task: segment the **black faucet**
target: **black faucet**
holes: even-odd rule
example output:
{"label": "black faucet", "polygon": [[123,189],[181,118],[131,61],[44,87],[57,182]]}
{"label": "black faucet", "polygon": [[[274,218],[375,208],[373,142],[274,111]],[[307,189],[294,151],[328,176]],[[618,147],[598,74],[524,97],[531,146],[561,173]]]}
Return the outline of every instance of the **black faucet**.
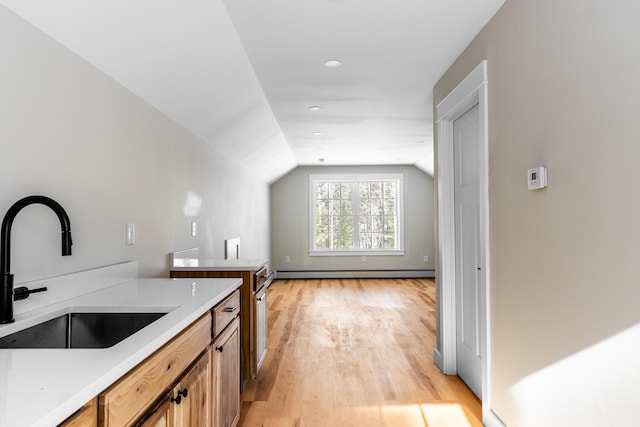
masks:
{"label": "black faucet", "polygon": [[[53,199],[43,196],[34,195],[23,198],[10,207],[3,219],[1,228],[0,245],[0,324],[10,323],[14,322],[13,311],[14,292],[13,285],[13,274],[10,273],[10,246],[11,228],[16,215],[25,207],[32,204],[42,204],[52,209],[56,214],[60,220],[62,232],[62,256],[71,255],[71,249],[72,243],[69,218],[63,207]],[[31,291],[40,291],[40,289]]]}

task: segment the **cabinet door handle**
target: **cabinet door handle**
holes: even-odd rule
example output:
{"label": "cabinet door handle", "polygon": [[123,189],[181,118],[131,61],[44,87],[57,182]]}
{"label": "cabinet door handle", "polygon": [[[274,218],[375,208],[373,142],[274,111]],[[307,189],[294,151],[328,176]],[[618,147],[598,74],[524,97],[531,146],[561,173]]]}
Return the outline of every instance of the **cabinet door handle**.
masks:
{"label": "cabinet door handle", "polygon": [[237,309],[237,307],[225,307],[223,311],[228,313],[232,313],[236,311]]}
{"label": "cabinet door handle", "polygon": [[215,351],[223,352],[223,346],[219,346],[215,348],[217,350]]}
{"label": "cabinet door handle", "polygon": [[175,398],[171,398],[171,402],[175,402],[179,405],[181,403],[183,396],[185,399],[188,395],[188,389],[186,388],[182,390],[180,390],[177,392],[177,396]]}

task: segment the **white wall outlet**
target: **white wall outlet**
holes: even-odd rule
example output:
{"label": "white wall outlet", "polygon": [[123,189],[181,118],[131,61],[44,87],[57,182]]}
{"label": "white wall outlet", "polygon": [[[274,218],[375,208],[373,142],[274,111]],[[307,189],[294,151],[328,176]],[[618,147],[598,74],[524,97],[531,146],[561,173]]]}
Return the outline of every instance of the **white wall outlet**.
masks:
{"label": "white wall outlet", "polygon": [[527,170],[527,184],[529,190],[534,190],[541,189],[547,186],[547,168],[542,166]]}
{"label": "white wall outlet", "polygon": [[428,263],[429,261],[429,256],[424,256],[423,259],[425,263]]}
{"label": "white wall outlet", "polygon": [[135,243],[135,224],[126,224],[126,244],[129,245],[134,245]]}
{"label": "white wall outlet", "polygon": [[365,263],[366,261],[366,256],[363,255],[362,258],[362,262]]}
{"label": "white wall outlet", "polygon": [[197,231],[197,226],[195,221],[192,221],[191,224],[191,237],[196,237]]}
{"label": "white wall outlet", "polygon": [[292,260],[291,259],[289,255],[286,255],[285,258],[285,262],[288,263]]}

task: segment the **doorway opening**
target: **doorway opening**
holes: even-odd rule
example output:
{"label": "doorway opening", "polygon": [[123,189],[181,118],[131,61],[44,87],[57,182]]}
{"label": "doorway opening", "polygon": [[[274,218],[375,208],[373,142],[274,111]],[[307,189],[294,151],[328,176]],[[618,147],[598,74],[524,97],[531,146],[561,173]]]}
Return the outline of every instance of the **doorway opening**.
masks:
{"label": "doorway opening", "polygon": [[456,211],[456,165],[454,147],[455,134],[454,123],[477,105],[478,111],[478,140],[477,153],[478,203],[477,222],[478,230],[477,256],[474,260],[478,283],[478,306],[482,309],[477,312],[477,341],[481,362],[481,393],[483,412],[483,422],[488,426],[501,426],[502,424],[491,410],[490,379],[490,288],[488,182],[488,142],[487,61],[482,61],[471,73],[436,106],[437,140],[437,181],[438,203],[438,295],[439,317],[438,328],[439,336],[438,345],[434,352],[434,361],[444,374],[458,375],[458,331],[459,315],[456,301],[460,291],[456,292],[456,279],[462,273],[456,269],[462,261],[461,254],[456,252]]}

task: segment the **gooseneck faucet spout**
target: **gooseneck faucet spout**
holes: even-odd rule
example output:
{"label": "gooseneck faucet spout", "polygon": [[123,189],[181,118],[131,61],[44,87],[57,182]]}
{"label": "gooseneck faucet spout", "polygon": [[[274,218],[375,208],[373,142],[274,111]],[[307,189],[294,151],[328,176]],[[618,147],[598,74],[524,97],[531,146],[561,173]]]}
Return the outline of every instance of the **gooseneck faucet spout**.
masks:
{"label": "gooseneck faucet spout", "polygon": [[62,206],[53,199],[43,196],[34,195],[23,198],[10,207],[5,215],[1,225],[0,242],[0,324],[10,323],[14,321],[13,312],[14,291],[13,288],[13,276],[10,272],[10,251],[11,229],[14,220],[17,214],[25,207],[32,204],[42,204],[52,209],[59,219],[61,225],[62,235],[62,256],[71,255],[71,249],[72,243],[70,221],[66,212]]}

